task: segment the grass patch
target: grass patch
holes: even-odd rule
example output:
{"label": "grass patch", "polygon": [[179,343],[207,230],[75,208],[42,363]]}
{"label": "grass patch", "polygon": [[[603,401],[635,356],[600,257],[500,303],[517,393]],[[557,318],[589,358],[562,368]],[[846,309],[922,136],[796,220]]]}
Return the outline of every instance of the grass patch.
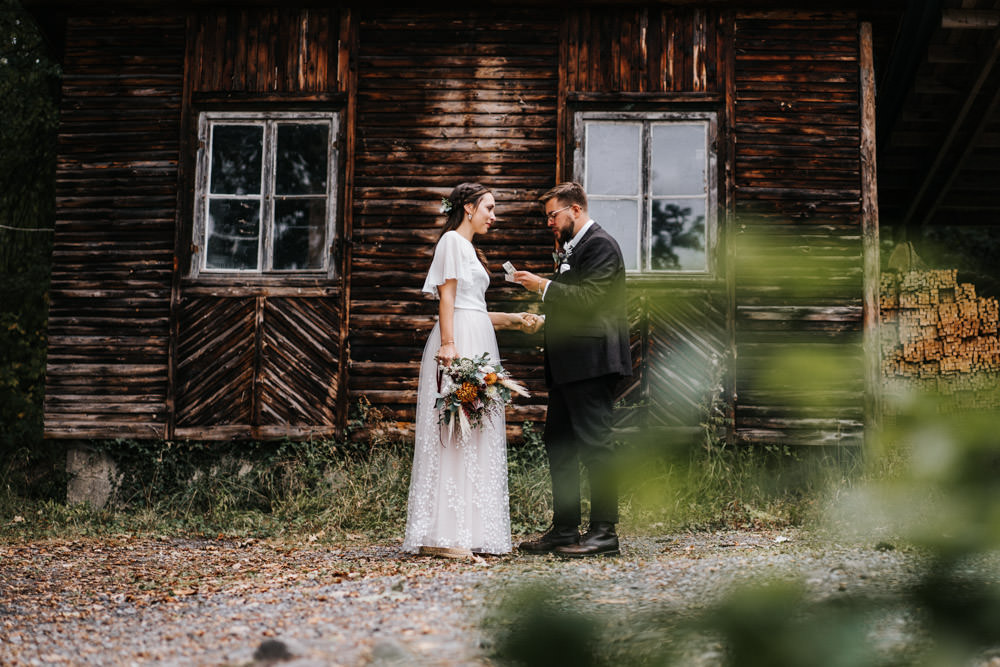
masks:
{"label": "grass patch", "polygon": [[[96,444],[112,456],[121,472],[111,501],[105,509],[65,504],[57,498],[29,498],[9,485],[0,485],[0,538],[20,539],[125,534],[252,537],[284,540],[385,542],[401,539],[404,530],[413,443],[383,428],[378,410],[362,403],[353,424],[364,440],[206,443],[123,440]],[[662,447],[625,449],[621,505],[624,534],[660,534],[689,530],[769,528],[806,524],[819,516],[825,498],[850,484],[861,468],[853,451],[792,450],[780,448],[735,448],[697,443],[682,454]],[[539,432],[528,423],[523,442],[512,444],[508,456],[512,531],[522,536],[546,529],[551,517],[551,496],[547,460]]]}
{"label": "grass patch", "polygon": [[719,444],[698,443],[686,451],[668,452],[637,448],[626,455],[622,509],[623,529],[639,534],[669,533],[687,530],[758,529],[808,525],[820,520],[828,499],[855,483],[862,472],[860,452],[847,448],[816,449],[754,446],[730,447]]}

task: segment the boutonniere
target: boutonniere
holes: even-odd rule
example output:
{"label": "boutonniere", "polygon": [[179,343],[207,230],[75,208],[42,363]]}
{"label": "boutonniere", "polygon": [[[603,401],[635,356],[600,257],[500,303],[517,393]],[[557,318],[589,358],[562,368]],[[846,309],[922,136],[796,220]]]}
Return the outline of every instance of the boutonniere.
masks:
{"label": "boutonniere", "polygon": [[552,255],[554,264],[558,266],[566,262],[571,255],[573,250],[572,246],[570,246],[558,252],[553,252]]}

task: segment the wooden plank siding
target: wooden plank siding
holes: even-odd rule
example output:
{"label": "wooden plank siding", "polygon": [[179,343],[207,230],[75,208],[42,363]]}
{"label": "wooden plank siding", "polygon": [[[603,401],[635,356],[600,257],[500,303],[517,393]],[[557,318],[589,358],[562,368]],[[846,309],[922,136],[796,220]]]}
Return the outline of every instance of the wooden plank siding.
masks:
{"label": "wooden plank siding", "polygon": [[66,438],[165,437],[168,411],[167,380],[170,288],[173,269],[177,165],[185,35],[183,16],[148,14],[144,16],[74,16],[67,20],[57,171],[57,214],[54,239],[45,407],[45,436]]}
{"label": "wooden plank siding", "polygon": [[[504,283],[499,265],[507,260],[524,269],[551,272],[552,239],[541,219],[537,197],[554,184],[556,102],[559,37],[559,20],[524,11],[407,12],[396,11],[364,13],[360,23],[358,78],[350,319],[350,385],[352,397],[365,396],[374,404],[389,410],[395,419],[407,425],[413,422],[419,359],[436,314],[436,303],[420,294],[443,218],[438,211],[440,199],[461,181],[478,181],[492,189],[497,199],[497,226],[479,242],[490,262],[493,281],[487,297],[492,310],[521,310],[532,304],[522,288]],[[505,366],[528,384],[533,399],[519,400],[508,414],[510,424],[544,419],[544,381],[537,338],[501,331],[498,336]]]}
{"label": "wooden plank siding", "polygon": [[[735,24],[735,204],[737,235],[751,240],[740,246],[735,258],[736,340],[736,432],[741,441],[806,444],[860,443],[863,427],[862,264],[860,166],[860,113],[858,20],[852,13],[770,12],[738,14]],[[764,380],[790,354],[802,353],[857,365],[857,372],[813,389],[806,401],[802,393],[810,378],[786,377],[775,382]]]}
{"label": "wooden plank siding", "polygon": [[565,86],[570,93],[623,93],[634,94],[719,92],[720,87],[718,30],[721,26],[722,15],[719,11],[696,8],[654,7],[594,7],[567,12],[567,51]]}
{"label": "wooden plank siding", "polygon": [[194,40],[195,57],[189,73],[196,94],[224,93],[226,98],[257,97],[286,93],[301,99],[346,91],[346,69],[341,67],[339,41],[342,37],[341,11],[328,9],[230,8],[207,10],[198,15]]}

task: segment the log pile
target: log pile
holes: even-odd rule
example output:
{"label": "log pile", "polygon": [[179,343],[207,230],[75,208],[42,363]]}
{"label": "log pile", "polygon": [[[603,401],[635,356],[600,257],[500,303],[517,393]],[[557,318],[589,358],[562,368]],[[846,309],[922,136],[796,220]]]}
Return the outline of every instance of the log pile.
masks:
{"label": "log pile", "polygon": [[955,405],[972,408],[996,407],[996,392],[985,391],[995,389],[1000,379],[1000,338],[998,334],[998,302],[996,298],[977,296],[974,284],[957,282],[957,269],[883,273],[880,286],[882,373],[888,391],[893,392],[910,389],[932,391],[956,397]]}

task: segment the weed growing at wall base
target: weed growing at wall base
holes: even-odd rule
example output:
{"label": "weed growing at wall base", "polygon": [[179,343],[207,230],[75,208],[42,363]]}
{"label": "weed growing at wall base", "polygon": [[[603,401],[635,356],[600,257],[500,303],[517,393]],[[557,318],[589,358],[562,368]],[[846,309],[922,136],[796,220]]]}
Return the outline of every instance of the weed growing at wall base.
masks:
{"label": "weed growing at wall base", "polygon": [[[124,440],[99,444],[113,453],[121,474],[108,507],[98,509],[46,499],[29,499],[10,490],[0,491],[0,538],[149,533],[170,535],[250,537],[335,542],[352,539],[380,542],[400,540],[405,522],[413,444],[402,439],[371,447],[368,440],[346,443],[332,440],[267,443],[186,443]],[[662,457],[655,463],[645,462],[642,477],[631,477],[622,496],[622,530],[624,534],[662,534],[676,531],[735,527],[776,527],[806,522],[817,513],[820,485],[805,483],[806,471],[822,468],[821,462],[797,461],[790,455],[744,449],[710,452],[698,448],[685,464]],[[544,531],[551,518],[550,480],[543,446],[530,427],[525,442],[511,445],[508,459],[512,529],[517,536]]]}

